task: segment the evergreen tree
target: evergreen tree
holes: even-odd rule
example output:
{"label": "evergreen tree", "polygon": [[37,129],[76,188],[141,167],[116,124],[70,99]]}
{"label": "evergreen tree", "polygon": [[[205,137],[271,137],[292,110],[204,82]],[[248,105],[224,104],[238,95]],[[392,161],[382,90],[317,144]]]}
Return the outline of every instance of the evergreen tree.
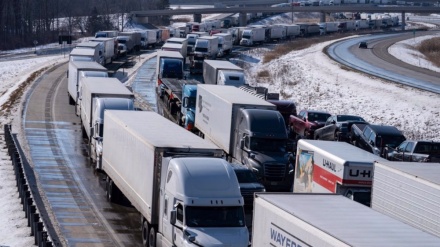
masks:
{"label": "evergreen tree", "polygon": [[95,5],[92,10],[90,15],[87,20],[86,29],[86,30],[89,34],[93,34],[97,32],[98,31],[107,29],[106,28],[106,26],[104,24],[103,19],[99,14],[97,9]]}

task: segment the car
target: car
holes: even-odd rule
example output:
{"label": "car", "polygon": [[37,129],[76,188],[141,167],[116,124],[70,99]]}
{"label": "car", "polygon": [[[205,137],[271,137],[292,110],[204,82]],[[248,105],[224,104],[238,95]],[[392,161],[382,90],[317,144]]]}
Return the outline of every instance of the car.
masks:
{"label": "car", "polygon": [[253,207],[254,193],[257,192],[266,192],[264,185],[259,182],[254,172],[247,167],[241,164],[231,163],[231,165],[235,173],[239,183],[241,193],[243,197],[244,201],[244,205],[246,208]]}
{"label": "car", "polygon": [[368,43],[365,41],[361,41],[359,44],[359,48],[368,49]]}
{"label": "car", "polygon": [[317,140],[343,141],[349,142],[350,138],[351,126],[354,124],[363,123],[367,123],[362,117],[354,115],[331,115],[327,120],[324,126],[320,128],[315,130],[314,135],[314,139]]}

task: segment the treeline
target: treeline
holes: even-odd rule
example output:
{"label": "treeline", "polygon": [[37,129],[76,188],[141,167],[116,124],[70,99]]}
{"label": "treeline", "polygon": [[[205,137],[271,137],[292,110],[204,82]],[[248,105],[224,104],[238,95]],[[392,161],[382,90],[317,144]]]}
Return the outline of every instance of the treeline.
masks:
{"label": "treeline", "polygon": [[90,35],[100,30],[113,29],[117,29],[121,22],[125,20],[126,15],[132,11],[156,9],[163,9],[169,7],[169,0],[0,0],[0,50],[7,50],[33,46],[35,40],[39,44],[43,44],[57,42],[59,35]]}

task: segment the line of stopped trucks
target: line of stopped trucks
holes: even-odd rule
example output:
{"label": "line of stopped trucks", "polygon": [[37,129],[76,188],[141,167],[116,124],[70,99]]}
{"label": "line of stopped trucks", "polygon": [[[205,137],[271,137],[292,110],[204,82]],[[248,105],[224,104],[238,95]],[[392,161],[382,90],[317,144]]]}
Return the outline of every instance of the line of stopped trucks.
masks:
{"label": "line of stopped trucks", "polygon": [[[81,120],[83,137],[88,141],[90,158],[106,178],[106,195],[108,200],[116,203],[124,197],[141,213],[143,244],[149,246],[249,246],[266,246],[270,244],[277,246],[363,246],[360,242],[368,240],[387,243],[391,246],[403,246],[416,240],[424,246],[439,246],[439,222],[420,223],[420,218],[432,219],[439,211],[428,208],[438,206],[440,196],[439,187],[429,176],[438,175],[438,163],[392,162],[385,160],[439,162],[440,143],[428,141],[408,141],[396,127],[370,124],[360,117],[349,115],[333,115],[322,111],[302,110],[297,114],[294,102],[279,99],[279,94],[268,92],[268,88],[247,86],[243,69],[228,61],[203,59],[202,67],[203,83],[184,78],[185,57],[179,52],[158,50],[156,58],[157,102],[162,108],[162,116],[154,112],[134,111],[135,96],[119,80],[109,77],[106,69],[97,61],[85,61],[71,57],[68,70],[68,100]],[[338,224],[349,232],[322,229],[322,220],[336,216],[344,218]],[[428,186],[435,198],[422,207],[415,201],[424,199],[417,195],[422,189],[418,187]],[[347,227],[357,223],[359,211],[364,212],[361,222],[370,222],[372,217],[383,224],[380,232],[374,229],[377,223],[365,224],[358,228]],[[314,210],[329,213],[320,220],[308,220],[307,211],[314,215]],[[246,223],[245,215],[246,210],[253,212],[252,235]],[[408,219],[406,210],[420,206],[417,214]],[[397,226],[406,230],[391,236],[386,234]],[[391,214],[416,228],[411,227],[385,216]],[[387,195],[389,189],[402,194],[396,197]],[[398,185],[407,181],[414,183],[410,188]],[[324,206],[332,201],[339,206]],[[290,193],[274,195],[270,191]],[[387,180],[391,175],[395,178],[392,183]],[[391,210],[399,204],[400,211]],[[407,203],[399,202],[404,196]]]}

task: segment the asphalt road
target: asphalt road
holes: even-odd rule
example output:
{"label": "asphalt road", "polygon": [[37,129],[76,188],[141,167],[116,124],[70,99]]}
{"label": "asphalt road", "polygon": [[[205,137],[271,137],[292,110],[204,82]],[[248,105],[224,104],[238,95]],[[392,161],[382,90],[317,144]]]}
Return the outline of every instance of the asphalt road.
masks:
{"label": "asphalt road", "polygon": [[[342,64],[355,69],[387,80],[425,90],[436,93],[440,93],[440,73],[408,64],[396,58],[388,53],[388,48],[393,44],[397,42],[419,36],[429,35],[435,33],[430,31],[417,31],[415,34],[411,32],[371,35],[369,35],[341,41],[330,45],[327,50],[330,57]],[[368,41],[368,49],[359,49],[357,44],[361,41]]]}
{"label": "asphalt road", "polygon": [[140,214],[131,206],[111,204],[106,201],[103,179],[95,173],[87,157],[87,145],[81,137],[80,119],[74,114],[74,107],[68,104],[66,71],[67,63],[46,73],[36,85],[26,104],[23,123],[33,166],[39,181],[40,189],[43,199],[61,239],[65,241],[68,246],[139,246],[141,242],[140,227]]}

